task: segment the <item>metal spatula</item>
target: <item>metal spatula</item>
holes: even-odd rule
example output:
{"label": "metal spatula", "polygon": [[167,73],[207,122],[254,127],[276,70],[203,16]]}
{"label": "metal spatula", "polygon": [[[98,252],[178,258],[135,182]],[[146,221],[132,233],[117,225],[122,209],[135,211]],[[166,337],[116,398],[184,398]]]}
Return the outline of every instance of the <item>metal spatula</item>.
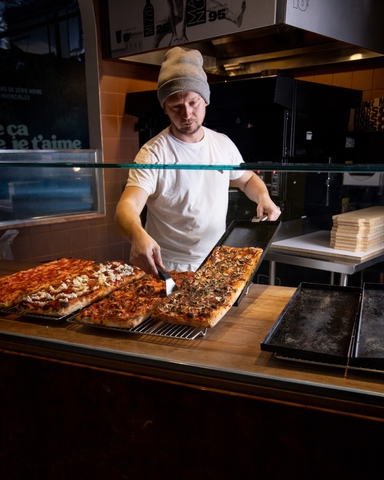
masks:
{"label": "metal spatula", "polygon": [[156,265],[159,275],[160,278],[165,281],[166,289],[166,295],[168,296],[173,293],[179,289],[169,273],[157,265]]}

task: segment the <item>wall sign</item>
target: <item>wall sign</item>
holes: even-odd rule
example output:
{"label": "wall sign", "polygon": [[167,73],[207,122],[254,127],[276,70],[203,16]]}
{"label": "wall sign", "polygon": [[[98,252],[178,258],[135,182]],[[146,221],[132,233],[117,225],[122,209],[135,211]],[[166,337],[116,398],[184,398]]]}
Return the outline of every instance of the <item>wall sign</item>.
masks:
{"label": "wall sign", "polygon": [[85,70],[82,25],[79,8],[76,0],[56,0],[52,2],[45,0],[16,0],[0,4],[0,150],[17,149],[89,149],[89,137]]}
{"label": "wall sign", "polygon": [[367,102],[363,102],[361,108],[356,108],[351,111],[352,126],[351,130],[358,131],[384,131],[384,98],[378,98]]}

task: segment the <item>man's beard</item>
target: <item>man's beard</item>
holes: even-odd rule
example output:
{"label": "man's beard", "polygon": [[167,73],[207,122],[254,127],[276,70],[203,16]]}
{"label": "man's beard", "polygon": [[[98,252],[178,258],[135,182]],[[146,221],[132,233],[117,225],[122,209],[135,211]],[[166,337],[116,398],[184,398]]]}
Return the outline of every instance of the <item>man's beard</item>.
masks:
{"label": "man's beard", "polygon": [[192,130],[186,128],[178,127],[173,123],[172,124],[173,128],[179,133],[185,135],[192,135],[196,133],[202,126],[202,124],[196,124],[195,128]]}

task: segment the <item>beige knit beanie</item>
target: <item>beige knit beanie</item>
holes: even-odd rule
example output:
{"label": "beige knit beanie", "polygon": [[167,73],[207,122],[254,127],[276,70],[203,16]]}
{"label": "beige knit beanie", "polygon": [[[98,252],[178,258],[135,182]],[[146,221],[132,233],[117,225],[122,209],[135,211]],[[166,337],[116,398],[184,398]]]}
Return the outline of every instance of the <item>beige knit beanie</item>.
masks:
{"label": "beige knit beanie", "polygon": [[183,91],[190,91],[198,93],[209,105],[210,97],[210,91],[206,73],[203,69],[203,60],[202,56],[198,50],[185,50],[179,47],[175,47],[166,53],[159,73],[158,82],[158,88],[157,95],[161,106],[164,108],[164,101],[172,94]]}

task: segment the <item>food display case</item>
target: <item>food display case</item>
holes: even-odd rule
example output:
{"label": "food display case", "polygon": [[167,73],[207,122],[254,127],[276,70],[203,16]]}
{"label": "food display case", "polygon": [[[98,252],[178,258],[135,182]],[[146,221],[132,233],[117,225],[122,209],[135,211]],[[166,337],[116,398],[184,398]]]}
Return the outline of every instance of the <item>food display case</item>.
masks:
{"label": "food display case", "polygon": [[[261,166],[247,163],[234,167],[223,165],[162,165],[110,164],[100,164],[98,151],[36,151],[28,152],[7,151],[0,154],[0,167],[2,171],[1,184],[8,197],[6,202],[12,201],[13,215],[0,223],[3,228],[35,225],[65,221],[67,216],[72,220],[76,215],[80,221],[91,214],[102,216],[105,211],[105,202],[103,184],[105,172],[111,171],[127,173],[129,169],[138,168],[199,170],[203,175],[205,171],[221,169],[253,170]],[[268,258],[274,258],[273,253],[269,255],[270,249],[276,244],[282,221],[253,223],[254,214],[247,206],[247,210],[233,212],[226,231],[216,245],[247,246],[262,247],[263,253],[257,268],[235,305],[235,310],[251,285],[259,283],[259,268],[268,264]],[[333,174],[343,174],[384,175],[384,167],[378,164],[372,165],[312,164],[271,164],[262,165],[262,171],[292,172],[299,176],[315,172],[321,174],[326,171]],[[28,207],[18,216],[14,206],[19,202],[11,196],[13,186],[17,183],[39,184],[39,188],[33,190],[27,189],[24,196]],[[139,329],[138,333],[178,338],[179,334],[170,333],[149,322],[147,326]],[[346,293],[347,289],[331,286],[331,291],[337,302]],[[205,332],[186,332],[182,331],[180,338],[193,339]],[[298,286],[296,295],[305,291],[310,298],[318,293],[317,288],[303,290]],[[16,309],[2,309],[4,315],[21,315]],[[315,217],[309,221],[311,231],[319,228]],[[346,365],[347,352],[343,350],[341,365]],[[270,342],[262,343],[262,349],[271,349]],[[375,185],[376,194],[381,196],[381,185]],[[374,259],[380,260],[384,252],[378,251]],[[283,237],[286,236],[286,223],[282,224]],[[280,345],[281,353],[286,353],[286,345]],[[355,208],[363,207],[366,203],[360,203]],[[318,258],[318,254],[313,254],[313,261]],[[107,258],[104,260],[120,260],[115,258]],[[66,188],[69,181],[73,187]],[[129,333],[136,333],[136,329],[132,329]],[[25,181],[15,182],[22,177]],[[77,201],[77,208],[71,208]],[[62,203],[58,205],[57,201],[58,197]],[[294,232],[299,237],[302,232]],[[320,289],[320,297],[325,293]],[[335,324],[334,329],[338,330],[339,326]],[[49,184],[43,184],[46,178]],[[355,328],[351,318],[351,327]],[[18,264],[16,259],[14,270]],[[8,273],[6,268],[2,274]],[[324,313],[319,309],[320,316]],[[331,222],[331,216],[326,221]],[[87,190],[86,196],[83,189]]]}
{"label": "food display case", "polygon": [[[344,358],[349,353],[342,351],[342,368],[335,368],[322,358],[320,362],[290,362],[259,346],[296,293],[297,287],[262,284],[255,278],[242,297],[216,326],[201,335],[190,338],[134,332],[96,329],[69,321],[29,318],[12,311],[0,313],[1,388],[14,385],[2,399],[2,409],[15,414],[15,439],[20,440],[20,432],[34,429],[38,423],[50,433],[60,424],[60,441],[65,447],[65,454],[77,468],[80,475],[93,470],[91,459],[102,434],[105,439],[102,462],[96,462],[100,471],[117,473],[123,465],[140,479],[140,469],[149,475],[158,468],[167,470],[172,462],[179,473],[186,460],[185,451],[202,454],[204,449],[213,455],[228,449],[234,434],[240,444],[216,471],[236,473],[247,478],[256,467],[265,477],[282,475],[281,466],[269,461],[260,467],[262,457],[273,444],[281,449],[282,463],[303,478],[314,465],[326,477],[335,467],[334,459],[347,458],[351,451],[359,460],[352,465],[344,460],[339,464],[344,473],[362,473],[366,467],[365,458],[379,458],[377,442],[343,441],[349,427],[361,435],[369,429],[372,440],[381,430],[384,417],[384,374],[364,351],[363,328],[370,328],[364,322],[350,334],[360,341],[357,357],[346,366]],[[294,165],[278,165],[281,170],[303,174],[307,172],[358,173],[371,171],[384,173],[383,165]],[[64,161],[58,163],[47,162],[43,168],[73,170],[74,167],[96,172],[125,172],[138,165]],[[63,465],[63,449],[59,449],[59,438],[54,438],[47,451],[39,451],[45,439],[38,438],[33,454],[22,453],[33,464],[49,453],[52,465]],[[30,261],[0,261],[1,274],[5,275],[30,266]],[[241,464],[239,460],[252,443],[258,452],[254,459]],[[308,438],[312,438],[318,452],[334,452],[326,459],[314,456],[308,445]],[[153,463],[143,465],[143,458],[156,447],[158,451]],[[369,296],[381,295],[380,287],[367,285]],[[7,161],[0,168],[20,168],[20,163]],[[326,446],[320,441],[331,429],[333,433]],[[214,478],[213,466],[204,469],[207,478]],[[42,169],[41,163],[29,162],[28,169]],[[206,170],[214,167],[192,165],[184,168]],[[80,425],[83,430],[77,440],[72,434]],[[27,403],[40,412],[44,408],[48,414],[32,413]],[[202,469],[189,464],[194,476]],[[275,170],[276,166],[265,164],[262,170]],[[245,164],[234,168],[253,169],[253,165]],[[331,286],[334,295],[345,289]],[[299,463],[304,451],[310,460]],[[369,307],[362,296],[361,311]],[[268,229],[271,225],[261,222],[261,229]],[[174,447],[171,461],[169,447],[171,442]],[[314,425],[320,437],[312,434]],[[16,453],[12,450],[9,457],[16,458]],[[320,324],[322,310],[319,306]],[[177,445],[176,438],[183,438]],[[269,248],[269,236],[265,246]]]}

